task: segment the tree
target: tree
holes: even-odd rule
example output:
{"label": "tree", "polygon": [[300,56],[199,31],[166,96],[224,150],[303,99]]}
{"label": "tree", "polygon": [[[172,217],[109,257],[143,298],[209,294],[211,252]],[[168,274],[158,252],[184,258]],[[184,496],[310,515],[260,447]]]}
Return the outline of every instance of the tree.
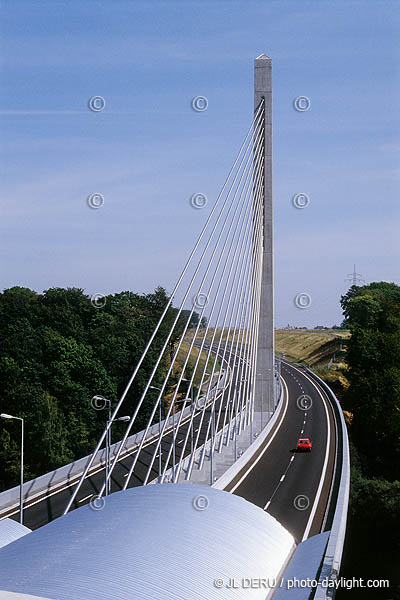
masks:
{"label": "tree", "polygon": [[[51,288],[42,294],[20,287],[13,287],[0,294],[0,410],[24,418],[26,422],[25,478],[32,478],[79,458],[92,451],[105,425],[106,413],[91,408],[90,399],[97,394],[104,395],[115,404],[121,395],[169,300],[166,290],[158,286],[153,294],[140,295],[127,291],[107,296],[103,308],[94,308],[88,295],[80,288]],[[183,319],[179,319],[173,328],[177,312],[171,305],[124,402],[124,410],[128,415],[134,412],[158,356],[163,353],[153,380],[161,381],[169,363],[169,358],[184,327]],[[18,483],[19,458],[19,439],[16,421],[1,421],[0,426],[0,480],[3,490]],[[132,433],[144,427],[153,407],[154,397],[150,393],[145,399]],[[162,353],[164,341],[172,327],[172,334],[166,350]]]}
{"label": "tree", "polygon": [[355,444],[359,449],[363,470],[370,476],[382,476],[390,480],[398,477],[398,467],[400,460],[400,287],[393,283],[380,282],[361,287],[353,286],[341,300],[344,315],[352,336],[347,344],[347,356],[349,388],[345,395],[344,406],[353,413],[352,433]]}

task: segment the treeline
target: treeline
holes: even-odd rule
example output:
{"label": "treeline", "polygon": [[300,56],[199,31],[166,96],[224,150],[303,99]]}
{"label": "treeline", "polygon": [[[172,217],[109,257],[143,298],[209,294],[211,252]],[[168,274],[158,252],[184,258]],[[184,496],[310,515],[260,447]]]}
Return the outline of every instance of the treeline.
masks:
{"label": "treeline", "polygon": [[352,442],[352,464],[351,507],[352,526],[359,540],[371,547],[376,543],[398,553],[400,549],[396,534],[400,533],[400,331],[400,287],[393,283],[380,282],[360,287],[352,286],[341,302],[347,326],[350,330],[351,336],[347,343],[346,361],[348,365],[346,375],[349,385],[342,402],[343,408],[349,412],[351,423],[349,429]]}
{"label": "treeline", "polygon": [[[14,287],[0,294],[0,412],[25,418],[25,480],[33,478],[84,456],[92,451],[105,425],[106,413],[91,408],[91,398],[96,394],[100,394],[116,402],[123,391],[168,301],[166,291],[159,287],[152,294],[140,295],[128,291],[107,296],[93,303],[81,288],[52,288],[40,294],[26,288]],[[7,489],[18,483],[20,448],[20,422],[0,419],[0,489]],[[176,309],[170,307],[155,339],[124,402],[123,414],[132,414],[176,315]],[[188,316],[186,311],[178,322],[153,381],[156,386],[160,384],[174,347]],[[146,397],[147,402],[140,411],[135,431],[144,427],[155,400],[155,392]],[[122,432],[117,422],[113,431],[114,439]],[[191,325],[197,324],[199,316],[194,313]]]}

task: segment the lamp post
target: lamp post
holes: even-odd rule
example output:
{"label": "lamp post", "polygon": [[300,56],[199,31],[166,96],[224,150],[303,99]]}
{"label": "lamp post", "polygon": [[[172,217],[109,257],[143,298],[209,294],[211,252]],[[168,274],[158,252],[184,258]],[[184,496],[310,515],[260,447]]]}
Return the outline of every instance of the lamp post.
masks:
{"label": "lamp post", "polygon": [[[240,434],[242,412],[240,410],[240,415],[239,426],[238,428],[237,421],[237,411],[239,407],[238,406],[240,400],[240,396],[242,387],[242,383],[248,382],[246,378],[242,378],[239,383],[238,387],[236,383],[234,390],[235,396],[237,395],[238,400],[236,404],[235,405],[235,413],[236,411],[235,418],[234,432],[235,434],[234,439],[235,445],[234,443],[235,461],[236,461],[238,457],[237,452],[237,439],[239,432]],[[239,387],[239,393],[237,394],[237,388]],[[247,411],[247,406],[246,409]]]}
{"label": "lamp post", "polygon": [[[242,383],[247,383],[248,379],[246,378],[242,378],[240,382],[240,393],[242,388]],[[249,405],[248,398],[246,398],[246,410],[247,416],[249,413]],[[243,421],[244,425],[243,430],[246,426],[246,416],[245,419]],[[248,415],[247,418],[248,420]]]}
{"label": "lamp post", "polygon": [[13,416],[5,413],[1,413],[0,418],[5,419],[13,419],[21,421],[21,448],[20,471],[20,523],[23,524],[23,488],[24,478],[23,474],[24,464],[24,419],[19,417]]}
{"label": "lamp post", "polygon": [[[174,399],[172,407],[173,425],[173,442],[172,452],[173,456],[172,479],[173,483],[175,483],[176,461],[175,433],[175,405],[180,403],[190,401],[191,406],[193,411],[193,389],[191,398],[178,399],[178,400]],[[191,448],[193,454],[193,420],[192,418],[191,441]],[[189,381],[182,377],[181,381]]]}
{"label": "lamp post", "polygon": [[[159,450],[159,478],[161,478],[162,468],[162,462],[161,455],[162,451],[161,434],[162,409],[162,403],[161,398],[160,396],[159,411],[159,437],[160,441]],[[155,386],[149,386],[149,389],[153,389],[162,392],[161,388],[159,388]]]}
{"label": "lamp post", "polygon": [[276,387],[275,385],[276,391],[276,396],[274,404],[274,411],[280,396],[281,384],[280,378],[281,372],[281,361],[278,357],[275,362],[275,369]]}
{"label": "lamp post", "polygon": [[[261,379],[261,430],[263,429],[264,425],[264,392],[263,394],[264,387]],[[262,377],[262,373],[260,373],[256,374],[260,377]]]}
{"label": "lamp post", "polygon": [[[273,399],[272,397],[271,399],[271,387],[272,386],[268,385],[268,396],[267,400],[268,408],[268,420],[270,419],[272,411]],[[266,371],[268,371],[268,381],[270,381],[271,377],[273,381],[273,375],[272,373],[273,369],[267,367]],[[273,384],[272,390],[274,390],[274,386]]]}
{"label": "lamp post", "polygon": [[213,458],[214,448],[215,426],[215,400],[212,404],[211,409],[211,436],[210,459],[210,485],[212,486],[214,482],[213,483],[214,475],[214,467]]}
{"label": "lamp post", "polygon": [[101,395],[97,395],[92,398],[92,406],[94,406],[96,410],[101,410],[108,406],[108,416],[105,443],[106,456],[105,457],[105,495],[107,496],[109,492],[108,485],[109,487],[109,451],[111,444],[111,432],[108,423],[111,422],[111,400],[108,399]]}
{"label": "lamp post", "polygon": [[[189,397],[188,397],[181,399],[175,401],[176,404],[181,404],[188,403],[191,407],[192,415],[194,410],[193,396]],[[193,417],[192,417],[191,422],[191,454],[193,454],[193,442],[194,444],[193,435]]]}
{"label": "lamp post", "polygon": [[238,396],[237,391],[237,385],[235,385],[234,390],[234,396],[233,398],[235,415],[234,422],[234,430],[233,428],[234,436],[234,446],[235,462],[237,459],[237,417],[238,413],[237,400]]}
{"label": "lamp post", "polygon": [[106,470],[105,493],[106,496],[111,493],[111,479],[109,475],[110,471],[110,463],[111,441],[111,429],[112,423],[119,421],[125,422],[130,421],[130,416],[124,416],[114,419],[109,418],[107,421],[108,433],[106,440]]}
{"label": "lamp post", "polygon": [[[193,386],[191,386],[190,390],[190,399],[192,412],[191,419],[191,454],[193,454],[193,436],[194,416],[194,401]],[[191,382],[187,379],[183,378],[182,381]],[[187,398],[183,400],[188,400],[189,398]]]}

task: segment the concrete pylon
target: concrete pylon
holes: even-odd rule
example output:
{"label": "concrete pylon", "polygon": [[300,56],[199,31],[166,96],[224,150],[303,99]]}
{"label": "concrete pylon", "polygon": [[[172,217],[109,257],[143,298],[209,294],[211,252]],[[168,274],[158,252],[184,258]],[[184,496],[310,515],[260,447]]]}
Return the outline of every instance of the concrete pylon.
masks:
{"label": "concrete pylon", "polygon": [[[273,258],[273,214],[272,191],[272,59],[263,53],[254,60],[254,109],[257,110],[263,98],[265,99],[264,106],[264,119],[265,127],[264,131],[265,153],[264,182],[264,216],[262,262],[260,314],[257,356],[257,369],[255,403],[255,412],[273,410],[275,403],[274,362],[274,290],[273,281],[274,277]],[[265,417],[262,424],[266,423]]]}

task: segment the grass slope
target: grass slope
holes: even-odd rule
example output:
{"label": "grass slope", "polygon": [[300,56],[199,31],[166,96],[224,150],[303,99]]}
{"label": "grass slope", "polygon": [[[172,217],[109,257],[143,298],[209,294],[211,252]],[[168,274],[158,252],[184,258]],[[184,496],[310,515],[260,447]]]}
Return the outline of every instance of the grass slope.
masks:
{"label": "grass slope", "polygon": [[346,340],[350,335],[348,331],[342,330],[284,330],[275,330],[276,354],[293,362],[306,365],[333,387],[335,392],[339,397],[348,384],[344,373],[345,367],[344,358],[346,350]]}

